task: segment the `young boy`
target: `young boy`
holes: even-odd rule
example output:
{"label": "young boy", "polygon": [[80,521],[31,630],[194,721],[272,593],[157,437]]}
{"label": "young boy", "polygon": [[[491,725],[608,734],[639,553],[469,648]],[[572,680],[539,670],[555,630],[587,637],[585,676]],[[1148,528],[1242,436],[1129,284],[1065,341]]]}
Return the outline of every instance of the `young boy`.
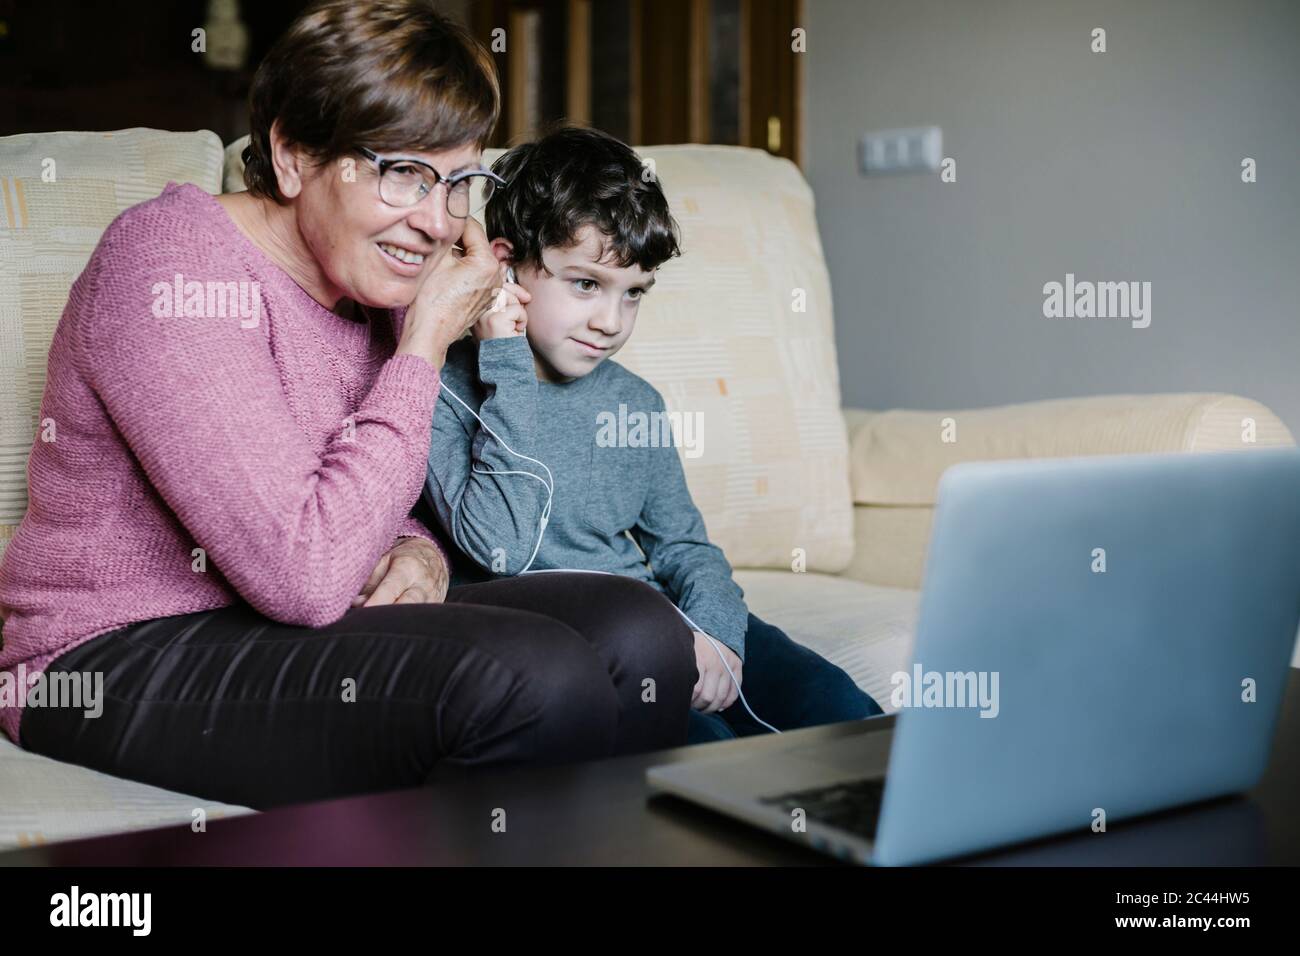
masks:
{"label": "young boy", "polygon": [[780,730],[878,715],[883,711],[842,670],[749,613],[723,552],[711,543],[687,488],[678,452],[672,445],[610,442],[599,422],[618,419],[620,405],[655,422],[667,408],[657,389],[610,359],[633,333],[640,301],[654,284],[656,267],[681,251],[666,199],[633,150],[612,137],[590,129],[564,128],[500,156],[493,169],[510,184],[497,191],[486,208],[486,227],[495,253],[516,271],[518,285],[508,284],[496,308],[449,350],[442,374],[445,388],[435,417],[425,493],[447,535],[466,560],[453,569],[453,582],[546,569],[589,569],[637,577],[666,594],[695,624],[696,670],[689,743],[763,732],[738,699],[737,679],[753,714]]}

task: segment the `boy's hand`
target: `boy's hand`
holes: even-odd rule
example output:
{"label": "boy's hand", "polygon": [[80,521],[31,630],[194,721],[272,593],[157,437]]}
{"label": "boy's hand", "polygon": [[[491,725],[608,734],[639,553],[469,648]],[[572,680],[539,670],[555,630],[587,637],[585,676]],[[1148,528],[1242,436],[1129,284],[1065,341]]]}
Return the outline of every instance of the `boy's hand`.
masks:
{"label": "boy's hand", "polygon": [[524,305],[531,300],[531,294],[517,283],[505,282],[497,293],[493,304],[472,327],[473,336],[478,340],[512,337],[525,334],[527,317]]}
{"label": "boy's hand", "polygon": [[[738,696],[737,682],[743,685],[742,662],[732,650],[719,642],[717,650],[709,639],[700,631],[696,631],[694,645],[697,669],[699,678],[694,688],[691,705],[693,709],[706,713],[713,713],[725,709],[735,702]],[[719,656],[719,648],[737,681],[732,681]]]}

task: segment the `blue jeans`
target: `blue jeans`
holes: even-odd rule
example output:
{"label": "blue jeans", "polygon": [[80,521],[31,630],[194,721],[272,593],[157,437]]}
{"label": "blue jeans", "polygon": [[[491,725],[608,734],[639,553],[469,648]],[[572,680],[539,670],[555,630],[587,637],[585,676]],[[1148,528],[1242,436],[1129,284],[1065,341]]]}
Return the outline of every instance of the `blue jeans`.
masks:
{"label": "blue jeans", "polygon": [[[871,696],[862,691],[844,671],[811,650],[796,643],[778,628],[761,620],[751,613],[748,619],[741,689],[754,714],[781,731],[882,715],[884,711]],[[693,744],[770,732],[751,718],[738,695],[736,701],[725,710],[707,715],[691,709],[687,744]]]}

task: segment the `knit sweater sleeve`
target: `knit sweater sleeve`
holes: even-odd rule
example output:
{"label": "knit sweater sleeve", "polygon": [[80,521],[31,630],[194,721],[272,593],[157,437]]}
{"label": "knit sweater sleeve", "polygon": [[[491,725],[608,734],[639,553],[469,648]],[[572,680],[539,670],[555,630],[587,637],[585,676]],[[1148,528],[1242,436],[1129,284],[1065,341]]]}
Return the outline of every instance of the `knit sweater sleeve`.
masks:
{"label": "knit sweater sleeve", "polygon": [[[532,352],[524,335],[473,343],[467,340],[449,350],[443,377],[455,399],[446,394],[433,424],[425,493],[443,528],[460,550],[482,570],[513,576],[527,569],[540,547],[541,521],[546,512],[553,480],[537,449],[538,385]],[[468,401],[476,414],[460,403]]]}
{"label": "knit sweater sleeve", "polygon": [[226,282],[258,279],[235,255],[205,244],[197,228],[168,221],[165,228],[127,215],[110,226],[92,263],[90,306],[77,320],[78,361],[107,412],[158,494],[229,584],[259,612],[284,623],[318,627],[338,620],[399,533],[411,533],[407,515],[421,489],[439,372],[426,359],[405,353],[388,358],[353,417],[353,429],[340,428],[321,448],[314,447],[292,417],[264,316],[256,325],[236,318],[184,318],[158,306],[158,286],[175,276]]}
{"label": "knit sweater sleeve", "polygon": [[[743,590],[735,583],[730,565],[723,551],[709,540],[704,521],[691,496],[677,448],[669,445],[651,449],[653,460],[649,490],[633,534],[659,582],[664,586],[671,599],[702,631],[722,642],[744,661],[748,614]],[[659,415],[667,413],[662,395],[653,388],[644,403]]]}

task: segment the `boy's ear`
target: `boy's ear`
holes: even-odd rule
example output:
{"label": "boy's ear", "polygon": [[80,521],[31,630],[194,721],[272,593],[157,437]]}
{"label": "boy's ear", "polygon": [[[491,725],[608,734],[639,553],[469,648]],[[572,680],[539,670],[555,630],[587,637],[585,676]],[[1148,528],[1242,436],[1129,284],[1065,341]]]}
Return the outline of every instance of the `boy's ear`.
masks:
{"label": "boy's ear", "polygon": [[493,253],[500,262],[509,262],[513,252],[513,246],[511,242],[503,238],[497,238],[490,241],[490,247]]}

